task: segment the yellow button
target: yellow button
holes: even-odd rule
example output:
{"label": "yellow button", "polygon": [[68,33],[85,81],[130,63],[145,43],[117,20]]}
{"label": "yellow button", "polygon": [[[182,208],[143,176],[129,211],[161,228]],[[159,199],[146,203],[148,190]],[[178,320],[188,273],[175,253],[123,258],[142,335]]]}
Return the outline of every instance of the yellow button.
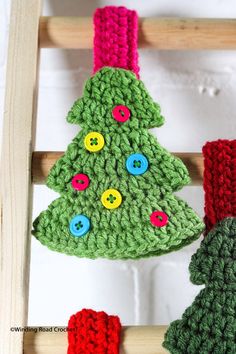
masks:
{"label": "yellow button", "polygon": [[122,197],[119,191],[118,191],[114,189],[108,189],[103,193],[101,198],[102,204],[103,204],[105,208],[110,209],[114,209],[119,207],[122,201]]}
{"label": "yellow button", "polygon": [[97,132],[92,132],[88,134],[87,134],[84,140],[84,144],[86,149],[91,152],[96,152],[100,150],[104,147],[105,142],[103,137],[102,134],[101,134]]}

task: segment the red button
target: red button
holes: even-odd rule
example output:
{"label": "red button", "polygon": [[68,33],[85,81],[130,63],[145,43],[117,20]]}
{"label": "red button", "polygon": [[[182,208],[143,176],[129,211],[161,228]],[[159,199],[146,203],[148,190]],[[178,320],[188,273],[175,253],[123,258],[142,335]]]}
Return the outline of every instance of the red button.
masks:
{"label": "red button", "polygon": [[73,178],[71,183],[73,188],[79,191],[86,190],[84,189],[88,188],[90,181],[87,175],[83,174],[76,174]]}
{"label": "red button", "polygon": [[119,121],[117,122],[122,122],[122,123],[127,121],[130,117],[130,111],[126,106],[122,105],[117,105],[119,106],[114,107],[112,111],[112,114],[115,120]]}
{"label": "red button", "polygon": [[168,217],[164,212],[160,211],[155,211],[151,214],[150,219],[151,223],[156,227],[161,227],[165,226],[168,222]]}

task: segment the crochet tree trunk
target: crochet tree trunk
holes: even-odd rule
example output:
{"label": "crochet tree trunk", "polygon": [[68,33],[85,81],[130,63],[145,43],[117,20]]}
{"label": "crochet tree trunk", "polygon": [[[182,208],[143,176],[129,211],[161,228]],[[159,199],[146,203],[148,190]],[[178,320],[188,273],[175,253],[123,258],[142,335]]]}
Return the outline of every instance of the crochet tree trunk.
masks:
{"label": "crochet tree trunk", "polygon": [[163,345],[166,348],[173,354],[236,354],[236,218],[226,218],[215,227],[205,238],[202,242],[200,247],[193,256],[189,267],[191,276],[192,283],[199,285],[206,284],[206,288],[201,291],[192,304],[184,313],[181,320],[174,321],[167,331]]}
{"label": "crochet tree trunk", "polygon": [[199,236],[203,229],[203,223],[195,213],[184,201],[173,195],[173,192],[179,190],[190,181],[187,170],[181,160],[173,156],[159,145],[147,129],[161,126],[164,120],[160,112],[160,108],[150,97],[143,84],[132,72],[123,69],[103,68],[87,81],[83,97],[75,102],[67,118],[68,122],[81,125],[82,129],[68,147],[63,157],[58,160],[51,170],[47,180],[47,186],[60,194],[59,198],[50,204],[47,210],[42,212],[34,222],[33,233],[38,240],[52,250],[80,257],[96,258],[100,257],[113,258],[137,258],[160,255],[180,248],[189,244]]}

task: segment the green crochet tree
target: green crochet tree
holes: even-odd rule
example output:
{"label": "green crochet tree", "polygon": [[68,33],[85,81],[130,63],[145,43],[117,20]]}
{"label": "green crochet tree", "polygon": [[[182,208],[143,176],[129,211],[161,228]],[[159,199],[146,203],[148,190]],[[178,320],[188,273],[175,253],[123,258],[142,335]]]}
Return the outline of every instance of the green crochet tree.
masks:
{"label": "green crochet tree", "polygon": [[215,227],[205,238],[202,242],[200,247],[193,256],[189,267],[192,283],[199,285],[206,284],[206,287],[201,291],[192,304],[184,313],[181,320],[173,321],[167,331],[163,345],[167,349],[173,354],[236,354],[236,218],[226,218]]}
{"label": "green crochet tree", "polygon": [[68,122],[81,125],[82,129],[68,147],[63,157],[58,160],[51,170],[47,180],[47,186],[62,195],[50,204],[47,210],[42,212],[34,222],[33,233],[38,240],[52,250],[80,257],[122,259],[156,256],[178,249],[189,244],[199,236],[203,229],[203,222],[184,201],[173,195],[173,192],[180,189],[190,181],[187,170],[181,160],[173,156],[160,146],[148,129],[161,126],[164,120],[160,112],[160,107],[152,100],[141,81],[130,71],[112,68],[103,68],[87,81],[82,98],[75,102],[67,118]]}

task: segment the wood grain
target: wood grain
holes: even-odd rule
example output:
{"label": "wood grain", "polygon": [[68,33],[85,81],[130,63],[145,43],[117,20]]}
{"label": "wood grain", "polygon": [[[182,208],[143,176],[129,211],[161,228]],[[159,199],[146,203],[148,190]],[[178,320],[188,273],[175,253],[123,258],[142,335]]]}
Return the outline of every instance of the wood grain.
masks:
{"label": "wood grain", "polygon": [[[50,170],[55,163],[63,154],[63,152],[50,152],[46,151],[44,152],[38,151],[33,153],[32,166],[32,179],[34,183],[39,184],[45,183],[45,180]],[[203,176],[203,158],[201,153],[172,153],[182,159],[184,163],[187,167],[189,171],[192,181],[192,185],[198,185],[202,184]]]}
{"label": "wood grain", "polygon": [[[135,326],[133,327],[122,327],[121,339],[120,354],[167,354],[168,352],[161,346],[164,339],[164,334],[167,328],[164,326]],[[59,331],[66,329],[62,327],[53,327],[51,332],[44,332],[37,327],[37,333],[31,332],[25,333],[24,340],[24,354],[66,354],[68,345],[67,338],[67,333],[64,331]]]}
{"label": "wood grain", "polygon": [[1,197],[1,267],[0,280],[1,284],[0,303],[0,354],[23,354],[23,333],[14,333],[9,330],[13,326],[24,326],[27,322],[30,245],[31,204],[32,200],[31,185],[31,158],[34,133],[33,117],[35,110],[34,101],[37,84],[38,32],[39,20],[41,7],[40,0],[13,0],[12,7],[9,41],[5,104],[3,128],[3,139],[1,169],[1,187],[0,191]]}
{"label": "wood grain", "polygon": [[[154,48],[166,50],[222,49],[236,49],[236,19],[216,19],[184,18],[139,18],[139,29],[138,44],[140,48]],[[84,49],[93,48],[93,21],[91,17],[42,17],[40,21],[40,46],[47,48],[77,48]]]}

